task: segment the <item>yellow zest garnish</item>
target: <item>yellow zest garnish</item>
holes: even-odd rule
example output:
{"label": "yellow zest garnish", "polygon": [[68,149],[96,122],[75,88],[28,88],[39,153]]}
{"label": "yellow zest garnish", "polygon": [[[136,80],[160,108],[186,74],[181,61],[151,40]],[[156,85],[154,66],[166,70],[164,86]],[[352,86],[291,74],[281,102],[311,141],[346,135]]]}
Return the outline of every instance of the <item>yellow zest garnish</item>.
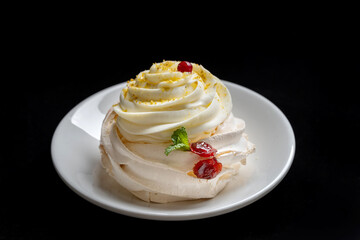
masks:
{"label": "yellow zest garnish", "polygon": [[191,171],[187,172],[187,176],[188,174],[189,176],[197,178],[197,177],[194,173],[192,169]]}

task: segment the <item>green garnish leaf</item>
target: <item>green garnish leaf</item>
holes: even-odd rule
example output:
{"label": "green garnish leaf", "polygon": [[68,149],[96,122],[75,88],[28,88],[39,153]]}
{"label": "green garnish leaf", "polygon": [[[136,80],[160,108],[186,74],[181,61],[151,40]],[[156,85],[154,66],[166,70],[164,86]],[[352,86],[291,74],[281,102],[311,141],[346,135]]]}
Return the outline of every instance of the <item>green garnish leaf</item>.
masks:
{"label": "green garnish leaf", "polygon": [[170,152],[174,151],[175,150],[186,150],[185,147],[186,149],[186,145],[183,143],[178,143],[180,144],[172,145],[170,146],[165,149],[165,154],[168,156]]}
{"label": "green garnish leaf", "polygon": [[177,150],[190,151],[190,145],[188,139],[187,133],[185,127],[182,127],[173,132],[173,133],[171,137],[173,144],[165,149],[165,154],[168,156],[171,151]]}

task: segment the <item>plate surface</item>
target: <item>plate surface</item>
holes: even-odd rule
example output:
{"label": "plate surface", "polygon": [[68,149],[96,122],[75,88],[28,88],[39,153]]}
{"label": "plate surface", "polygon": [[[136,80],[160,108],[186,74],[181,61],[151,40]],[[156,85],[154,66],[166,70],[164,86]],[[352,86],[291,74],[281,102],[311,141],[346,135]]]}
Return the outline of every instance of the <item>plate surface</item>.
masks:
{"label": "plate surface", "polygon": [[165,204],[147,203],[138,199],[128,192],[107,175],[100,162],[100,153],[98,148],[102,121],[109,108],[118,101],[121,89],[125,86],[125,83],[118,84],[103,90],[87,98],[72,109],[60,122],[53,136],[51,148],[51,152],[54,166],[62,180],[74,191],[87,200],[103,208],[119,213],[130,216],[148,219],[167,220],[181,220],[205,218],[222,214],[239,209],[257,200],[273,189],[284,178],[292,163],[295,152],[295,137],[290,123],[281,111],[267,99],[253,91],[231,82],[223,81],[228,88],[232,96],[234,115],[245,120],[249,140],[255,144],[256,152],[248,157],[247,165],[241,168],[238,176],[231,182],[214,199],[177,202]]}

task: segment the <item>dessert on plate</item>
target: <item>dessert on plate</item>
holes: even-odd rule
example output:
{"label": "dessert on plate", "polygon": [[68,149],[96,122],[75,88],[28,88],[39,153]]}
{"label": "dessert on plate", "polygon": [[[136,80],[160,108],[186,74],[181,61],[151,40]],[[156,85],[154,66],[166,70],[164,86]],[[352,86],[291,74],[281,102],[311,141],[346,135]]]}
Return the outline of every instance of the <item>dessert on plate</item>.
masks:
{"label": "dessert on plate", "polygon": [[232,115],[232,100],[228,90],[224,84],[201,65],[184,61],[165,61],[151,65],[149,70],[142,71],[121,90],[119,101],[110,108],[102,124],[100,146],[102,165],[111,177],[137,197],[145,201],[163,203],[186,200],[215,197],[238,172],[241,165],[245,165],[247,156],[255,150],[254,144],[249,141],[245,129],[245,121]]}

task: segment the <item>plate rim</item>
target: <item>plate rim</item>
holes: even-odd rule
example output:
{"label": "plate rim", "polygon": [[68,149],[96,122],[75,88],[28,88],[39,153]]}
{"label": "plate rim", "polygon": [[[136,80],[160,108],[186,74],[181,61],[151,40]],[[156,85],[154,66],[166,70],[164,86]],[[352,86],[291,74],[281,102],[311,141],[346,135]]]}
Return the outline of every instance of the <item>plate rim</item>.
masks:
{"label": "plate rim", "polygon": [[157,212],[143,212],[139,211],[137,212],[125,209],[126,208],[117,208],[109,204],[104,203],[98,196],[87,196],[85,189],[77,188],[75,184],[70,184],[73,182],[64,173],[63,174],[58,166],[57,157],[55,153],[55,147],[56,139],[62,126],[80,106],[91,99],[97,96],[121,87],[121,85],[127,84],[126,82],[122,82],[103,89],[89,96],[78,103],[68,112],[64,116],[56,127],[51,140],[51,152],[52,162],[56,172],[65,184],[74,192],[86,200],[98,206],[110,211],[133,217],[152,220],[166,220],[170,221],[177,220],[191,220],[212,217],[227,213],[240,209],[258,200],[273,190],[283,179],[287,174],[293,163],[296,150],[296,138],[292,127],[287,117],[275,104],[265,97],[258,93],[244,86],[225,80],[221,80],[226,86],[230,86],[234,88],[239,88],[259,98],[273,108],[281,117],[283,119],[292,141],[293,142],[291,150],[286,163],[278,175],[269,183],[259,191],[251,195],[246,198],[231,204],[225,206],[221,206],[211,211],[204,211],[197,213],[191,213],[169,214]]}

